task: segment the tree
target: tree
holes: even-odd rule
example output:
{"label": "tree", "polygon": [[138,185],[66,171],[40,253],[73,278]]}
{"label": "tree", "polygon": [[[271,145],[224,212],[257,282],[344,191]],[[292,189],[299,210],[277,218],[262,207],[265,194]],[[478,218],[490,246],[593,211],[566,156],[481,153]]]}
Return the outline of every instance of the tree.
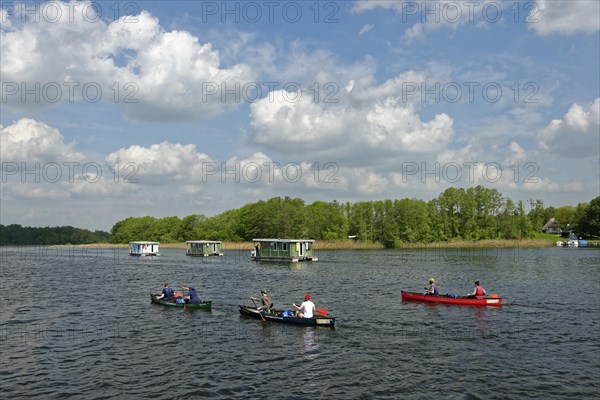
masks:
{"label": "tree", "polygon": [[530,210],[528,214],[531,223],[534,229],[538,231],[542,229],[543,226],[547,223],[549,218],[546,218],[546,215],[544,206],[544,202],[541,200],[537,200],[529,199]]}
{"label": "tree", "polygon": [[[409,243],[418,242],[428,243],[437,240],[441,240],[439,229],[439,219],[431,216],[431,212],[435,210],[434,201],[427,203],[423,200],[411,199],[394,200],[394,207],[396,219],[398,227],[398,236],[400,241]],[[434,216],[438,216],[437,211]],[[438,226],[437,230],[434,226]]]}
{"label": "tree", "polygon": [[[474,240],[480,239],[481,235],[478,223],[482,216],[478,212],[481,207],[481,203],[482,195],[476,195],[475,188],[469,188],[466,191],[462,189],[459,193],[459,206],[460,212],[459,216],[460,220],[460,236],[465,239]],[[480,186],[478,187],[484,189],[484,188]]]}
{"label": "tree", "polygon": [[575,207],[571,206],[564,206],[557,208],[555,214],[555,218],[560,227],[564,228],[568,225],[575,225],[575,216],[576,214]]}
{"label": "tree", "polygon": [[92,232],[86,229],[76,228],[71,226],[53,227],[23,227],[17,224],[13,224],[8,226],[0,225],[0,245],[34,245],[87,244],[103,242],[107,242],[109,234],[107,232],[99,231]]}
{"label": "tree", "polygon": [[366,202],[359,202],[352,205],[349,214],[349,235],[356,235],[358,240],[365,241],[373,241],[373,228],[374,220],[373,203],[368,201]]}
{"label": "tree", "polygon": [[519,239],[528,238],[533,237],[533,232],[534,230],[530,221],[528,217],[525,212],[525,207],[523,201],[519,200],[515,211],[516,217],[516,224],[518,228],[519,235]]}
{"label": "tree", "polygon": [[[247,204],[238,209],[229,210],[209,218],[199,214],[193,214],[181,220],[177,217],[154,218],[149,216],[125,219],[116,223],[111,229],[110,241],[114,243],[125,243],[135,240],[156,240],[164,242],[205,239],[212,240],[247,241],[256,238],[310,238],[320,240],[334,240],[356,235],[359,240],[380,242],[386,247],[394,247],[403,242],[430,242],[438,240],[468,239],[473,240],[501,238],[512,239],[529,237],[551,217],[557,216],[576,224],[580,233],[586,235],[599,235],[598,209],[600,200],[595,199],[588,205],[581,203],[576,207],[545,208],[542,200],[529,200],[530,211],[526,214],[524,202],[520,201],[516,204],[495,189],[477,186],[468,189],[448,188],[436,198],[427,202],[417,199],[383,200],[340,204],[336,201],[330,202],[316,201],[307,206],[300,198],[278,197]],[[89,240],[91,233],[71,227],[62,227],[61,229],[41,228],[40,232],[26,229],[0,229],[0,241],[29,242],[35,240],[45,243],[66,240],[71,242]]]}
{"label": "tree", "polygon": [[327,203],[320,201],[316,201],[305,208],[307,233],[307,237],[325,240],[333,240],[346,238],[348,234],[348,224],[347,219],[344,215],[341,207],[337,202]]}
{"label": "tree", "polygon": [[517,213],[517,209],[514,203],[511,199],[506,199],[504,208],[500,216],[500,228],[501,236],[505,239],[515,239],[519,238],[520,232],[520,228],[518,227],[516,219],[514,217]]}
{"label": "tree", "polygon": [[489,189],[479,185],[473,189],[473,194],[475,199],[476,217],[476,224],[478,231],[478,239],[494,239],[498,237],[498,228],[497,217],[504,203],[502,195],[495,189]]}
{"label": "tree", "polygon": [[177,242],[183,240],[179,236],[181,220],[175,216],[170,217],[165,217],[157,220],[153,223],[151,228],[148,233],[148,240],[159,241],[165,243],[170,243]]}
{"label": "tree", "polygon": [[437,202],[438,212],[440,213],[443,231],[444,236],[449,239],[460,238],[461,229],[460,228],[460,199],[462,189],[448,188],[438,196],[438,204]]}
{"label": "tree", "polygon": [[192,214],[182,219],[179,227],[179,231],[177,235],[179,237],[184,241],[193,240],[199,240],[203,237],[202,230],[202,222],[206,220],[206,216],[199,214]]}
{"label": "tree", "polygon": [[577,222],[578,229],[579,229],[578,233],[583,237],[589,238],[593,238],[600,237],[600,196],[590,201],[589,205],[585,209],[581,217]]}
{"label": "tree", "polygon": [[395,218],[393,204],[391,200],[387,200],[383,201],[377,201],[373,203],[373,208],[374,212],[373,219],[374,240],[379,242],[387,248],[393,248],[399,238],[398,231],[398,225]]}
{"label": "tree", "polygon": [[305,220],[305,207],[304,200],[298,198],[292,199],[286,196],[284,199],[276,198],[270,199],[267,203],[269,207],[273,206],[275,221],[272,234],[270,237],[283,237],[292,238],[305,237],[308,230],[304,222]]}
{"label": "tree", "polygon": [[151,240],[149,236],[152,227],[156,221],[156,219],[149,216],[143,217],[131,217],[118,222],[111,228],[110,237],[110,243],[127,243],[131,241],[142,240]]}
{"label": "tree", "polygon": [[305,222],[305,207],[303,199],[297,199],[275,197],[265,201],[261,201],[243,206],[239,211],[239,215],[237,215],[236,227],[237,236],[243,240],[251,240],[254,238],[263,238],[300,237],[306,235],[308,229]]}

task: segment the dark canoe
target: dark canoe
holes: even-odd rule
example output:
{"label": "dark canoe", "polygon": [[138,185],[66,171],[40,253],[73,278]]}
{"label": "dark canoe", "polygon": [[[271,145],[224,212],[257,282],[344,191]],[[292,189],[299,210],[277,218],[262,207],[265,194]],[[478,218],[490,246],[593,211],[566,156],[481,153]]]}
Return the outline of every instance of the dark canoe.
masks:
{"label": "dark canoe", "polygon": [[188,309],[199,309],[204,310],[211,311],[212,305],[212,301],[202,301],[199,303],[178,303],[174,301],[165,300],[156,298],[160,295],[150,293],[152,303],[173,307],[183,308],[184,306]]}
{"label": "dark canoe", "polygon": [[479,306],[502,306],[502,298],[498,297],[485,297],[481,299],[466,297],[449,297],[445,295],[433,296],[435,295],[425,295],[421,293],[401,291],[403,301],[419,301],[433,303],[438,303],[458,305]]}
{"label": "dark canoe", "polygon": [[260,320],[264,319],[266,321],[284,323],[305,326],[327,327],[334,328],[335,326],[335,317],[317,316],[310,318],[300,318],[293,316],[283,316],[284,310],[275,310],[271,313],[263,313],[261,318],[261,313],[254,307],[242,305],[239,305],[240,314],[256,319]]}

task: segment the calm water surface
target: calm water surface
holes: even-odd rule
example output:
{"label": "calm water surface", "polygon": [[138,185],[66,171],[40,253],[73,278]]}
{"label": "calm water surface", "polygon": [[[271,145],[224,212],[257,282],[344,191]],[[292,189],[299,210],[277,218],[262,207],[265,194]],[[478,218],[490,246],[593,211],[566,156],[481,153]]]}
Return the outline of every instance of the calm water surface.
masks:
{"label": "calm water surface", "polygon": [[[228,251],[221,259],[186,258],[183,250],[165,250],[156,258],[129,258],[124,250],[1,248],[0,385],[2,398],[150,398],[275,398],[296,399],[319,398],[349,399],[438,397],[462,399],[495,398],[600,398],[600,251],[593,249],[550,248],[544,249],[374,251],[320,251],[318,262],[305,264],[252,263],[247,252]],[[336,330],[274,325],[239,316],[237,304],[250,304],[249,295],[258,296],[261,288],[269,289],[276,307],[288,307],[310,292],[318,308],[325,308],[338,319]],[[444,293],[466,294],[478,278],[489,293],[497,293],[505,299],[502,309],[402,303],[400,289],[421,291],[432,275]],[[204,299],[213,300],[213,312],[172,309],[150,304],[149,292],[159,292],[165,280],[173,286],[195,285]]]}

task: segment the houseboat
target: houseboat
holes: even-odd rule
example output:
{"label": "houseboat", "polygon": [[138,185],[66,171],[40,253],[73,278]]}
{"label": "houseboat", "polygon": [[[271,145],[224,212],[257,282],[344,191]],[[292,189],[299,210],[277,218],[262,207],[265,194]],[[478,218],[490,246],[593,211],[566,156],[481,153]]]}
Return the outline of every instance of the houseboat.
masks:
{"label": "houseboat", "polygon": [[287,261],[291,262],[306,261],[316,261],[319,259],[314,256],[314,240],[304,239],[253,239],[253,249],[251,255],[252,260],[257,261]]}
{"label": "houseboat", "polygon": [[159,249],[159,242],[139,241],[129,242],[130,250],[130,256],[160,256]]}
{"label": "houseboat", "polygon": [[186,244],[187,249],[186,254],[188,256],[206,257],[207,256],[222,256],[223,254],[221,251],[221,241],[197,240],[192,241],[187,241]]}

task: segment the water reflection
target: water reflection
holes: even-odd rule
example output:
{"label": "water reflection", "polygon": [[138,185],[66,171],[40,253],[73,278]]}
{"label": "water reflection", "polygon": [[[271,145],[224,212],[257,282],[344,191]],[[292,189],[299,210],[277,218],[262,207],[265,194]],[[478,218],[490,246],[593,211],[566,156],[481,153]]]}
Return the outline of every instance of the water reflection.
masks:
{"label": "water reflection", "polygon": [[304,358],[308,360],[313,360],[317,358],[319,354],[318,334],[318,330],[313,328],[303,328],[300,337],[300,344],[302,348],[303,352]]}
{"label": "water reflection", "polygon": [[488,335],[488,327],[486,319],[485,319],[487,311],[485,307],[478,307],[475,314],[478,328],[480,333],[484,337]]}

